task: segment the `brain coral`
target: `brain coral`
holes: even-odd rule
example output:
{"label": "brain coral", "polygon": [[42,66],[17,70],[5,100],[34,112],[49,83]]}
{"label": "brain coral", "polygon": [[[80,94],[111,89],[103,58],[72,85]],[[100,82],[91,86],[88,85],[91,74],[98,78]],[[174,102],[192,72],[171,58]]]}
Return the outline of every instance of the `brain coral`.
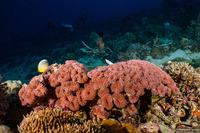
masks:
{"label": "brain coral", "polygon": [[55,107],[63,109],[68,108],[73,111],[78,111],[82,106],[90,108],[91,106],[91,114],[93,114],[104,118],[108,118],[113,108],[123,109],[129,114],[134,114],[138,111],[136,105],[140,99],[140,97],[144,95],[146,91],[151,91],[153,95],[159,95],[160,97],[169,96],[173,94],[178,94],[179,90],[176,85],[172,78],[164,71],[150,62],[138,60],[132,60],[125,62],[121,62],[90,71],[86,74],[86,67],[82,64],[75,61],[67,61],[62,65],[54,64],[50,66],[45,72],[40,75],[33,78],[28,85],[24,86],[19,92],[19,96],[23,106],[24,105],[29,106],[46,102],[51,107]]}
{"label": "brain coral", "polygon": [[[7,92],[6,94],[7,89],[6,84],[4,84],[1,80],[0,83],[0,124],[1,122],[1,116],[5,115],[7,113],[5,112],[9,105],[6,99]],[[2,77],[3,76],[0,76],[0,81]]]}
{"label": "brain coral", "polygon": [[91,121],[87,121],[82,124],[79,124],[75,122],[75,118],[73,114],[67,111],[63,111],[60,109],[53,109],[45,108],[45,109],[37,111],[33,111],[25,117],[24,118],[18,127],[18,131],[21,133],[40,133],[38,132],[44,133],[55,132],[60,133],[58,132],[75,133],[73,132],[84,133],[88,132],[97,133],[101,133],[105,130],[99,126],[97,126],[97,123]]}

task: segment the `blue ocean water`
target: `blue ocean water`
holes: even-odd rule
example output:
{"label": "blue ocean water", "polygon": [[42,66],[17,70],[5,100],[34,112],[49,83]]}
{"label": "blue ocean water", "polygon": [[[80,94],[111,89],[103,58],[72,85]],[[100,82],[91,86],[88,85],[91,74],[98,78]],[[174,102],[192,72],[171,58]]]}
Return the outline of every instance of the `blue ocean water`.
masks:
{"label": "blue ocean water", "polygon": [[[0,74],[3,75],[3,80],[21,80],[27,83],[33,76],[38,74],[37,69],[37,64],[44,58],[48,60],[50,64],[55,63],[64,63],[65,60],[77,60],[85,64],[89,70],[106,64],[105,59],[109,59],[113,62],[125,61],[131,59],[138,59],[147,60],[157,65],[165,63],[170,59],[165,59],[165,61],[157,61],[162,59],[166,56],[170,57],[177,50],[184,56],[185,52],[190,54],[195,52],[190,61],[197,67],[199,63],[198,53],[200,48],[198,48],[199,44],[199,16],[199,0],[142,0],[138,1],[134,0],[103,0],[99,1],[85,0],[57,0],[59,1],[51,0],[22,0],[18,1],[14,0],[2,0],[0,4],[0,56],[1,60],[0,65]],[[101,45],[97,45],[97,41],[101,36],[101,43],[105,43],[99,51]],[[94,50],[90,51],[83,43],[83,42]]]}

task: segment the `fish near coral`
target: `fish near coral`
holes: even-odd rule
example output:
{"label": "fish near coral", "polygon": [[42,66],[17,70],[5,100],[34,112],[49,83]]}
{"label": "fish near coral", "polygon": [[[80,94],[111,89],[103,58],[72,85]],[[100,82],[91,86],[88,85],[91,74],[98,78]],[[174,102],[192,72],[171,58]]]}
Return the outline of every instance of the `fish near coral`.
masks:
{"label": "fish near coral", "polygon": [[48,61],[45,59],[44,59],[40,61],[38,65],[38,72],[42,72],[41,73],[45,71],[45,69],[46,71],[49,66],[49,65]]}

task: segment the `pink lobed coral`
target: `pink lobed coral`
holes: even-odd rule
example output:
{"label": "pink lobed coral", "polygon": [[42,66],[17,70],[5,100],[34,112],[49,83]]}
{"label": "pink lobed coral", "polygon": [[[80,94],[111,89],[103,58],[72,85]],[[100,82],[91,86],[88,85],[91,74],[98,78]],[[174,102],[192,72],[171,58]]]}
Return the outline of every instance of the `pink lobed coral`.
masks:
{"label": "pink lobed coral", "polygon": [[134,114],[138,111],[136,107],[137,103],[140,101],[140,97],[144,95],[146,90],[150,90],[153,95],[159,95],[160,97],[169,96],[173,94],[178,94],[179,90],[176,85],[172,78],[164,71],[150,62],[138,60],[132,60],[125,62],[121,62],[90,71],[86,74],[86,67],[82,64],[76,61],[67,61],[62,65],[52,65],[42,74],[33,78],[28,85],[24,86],[19,92],[19,96],[23,106],[24,105],[30,106],[46,101],[51,107],[55,107],[63,109],[67,107],[73,111],[78,111],[81,106],[88,106],[88,107],[94,115],[100,116],[104,118],[108,118],[113,108],[123,109],[129,114]]}
{"label": "pink lobed coral", "polygon": [[[46,96],[48,92],[47,92],[48,90],[47,89],[41,82],[37,81],[33,81],[28,85],[24,85],[20,90],[18,94],[22,104],[23,105],[31,106],[37,103],[42,101]],[[37,77],[33,78],[33,80],[37,79],[35,78]]]}
{"label": "pink lobed coral", "polygon": [[140,97],[144,95],[146,90],[151,90],[153,95],[159,95],[160,97],[169,96],[172,94],[178,94],[179,90],[176,85],[172,78],[164,71],[150,62],[138,60],[131,60],[127,62],[121,62],[107,66],[94,70],[89,71],[87,74],[90,79],[90,83],[85,83],[87,84],[97,90],[98,90],[98,96],[100,97],[100,101],[98,103],[101,109],[99,109],[95,106],[94,113],[98,115],[107,116],[106,114],[114,107],[117,108],[124,108],[130,114],[134,114],[138,111],[134,104],[140,100]]}
{"label": "pink lobed coral", "polygon": [[[79,109],[80,105],[85,105],[87,101],[83,101],[85,100],[80,98],[83,98],[81,90],[79,92],[81,84],[87,82],[88,78],[86,74],[86,67],[82,64],[76,61],[70,60],[72,61],[67,61],[62,65],[58,64],[54,64],[50,65],[48,69],[43,73],[41,75],[33,77],[32,79],[28,85],[23,86],[20,90],[18,94],[21,101],[22,105],[31,106],[36,104],[45,103],[52,107],[64,108],[68,107],[72,110],[74,110],[74,111]],[[77,96],[76,94],[77,91]],[[82,102],[84,103],[79,103]]]}

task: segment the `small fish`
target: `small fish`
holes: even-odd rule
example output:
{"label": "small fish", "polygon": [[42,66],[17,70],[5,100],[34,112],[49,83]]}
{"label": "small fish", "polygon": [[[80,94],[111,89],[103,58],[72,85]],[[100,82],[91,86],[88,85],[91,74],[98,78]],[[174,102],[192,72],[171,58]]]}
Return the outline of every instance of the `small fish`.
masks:
{"label": "small fish", "polygon": [[44,59],[40,61],[38,65],[38,72],[42,73],[43,71],[44,73],[45,69],[46,71],[49,65],[48,61],[46,60],[48,59]]}
{"label": "small fish", "polygon": [[105,61],[108,65],[112,65],[113,63],[107,59],[105,59]]}
{"label": "small fish", "polygon": [[73,25],[67,24],[61,24],[61,26],[69,29],[69,31],[73,32],[74,28],[73,30]]}

